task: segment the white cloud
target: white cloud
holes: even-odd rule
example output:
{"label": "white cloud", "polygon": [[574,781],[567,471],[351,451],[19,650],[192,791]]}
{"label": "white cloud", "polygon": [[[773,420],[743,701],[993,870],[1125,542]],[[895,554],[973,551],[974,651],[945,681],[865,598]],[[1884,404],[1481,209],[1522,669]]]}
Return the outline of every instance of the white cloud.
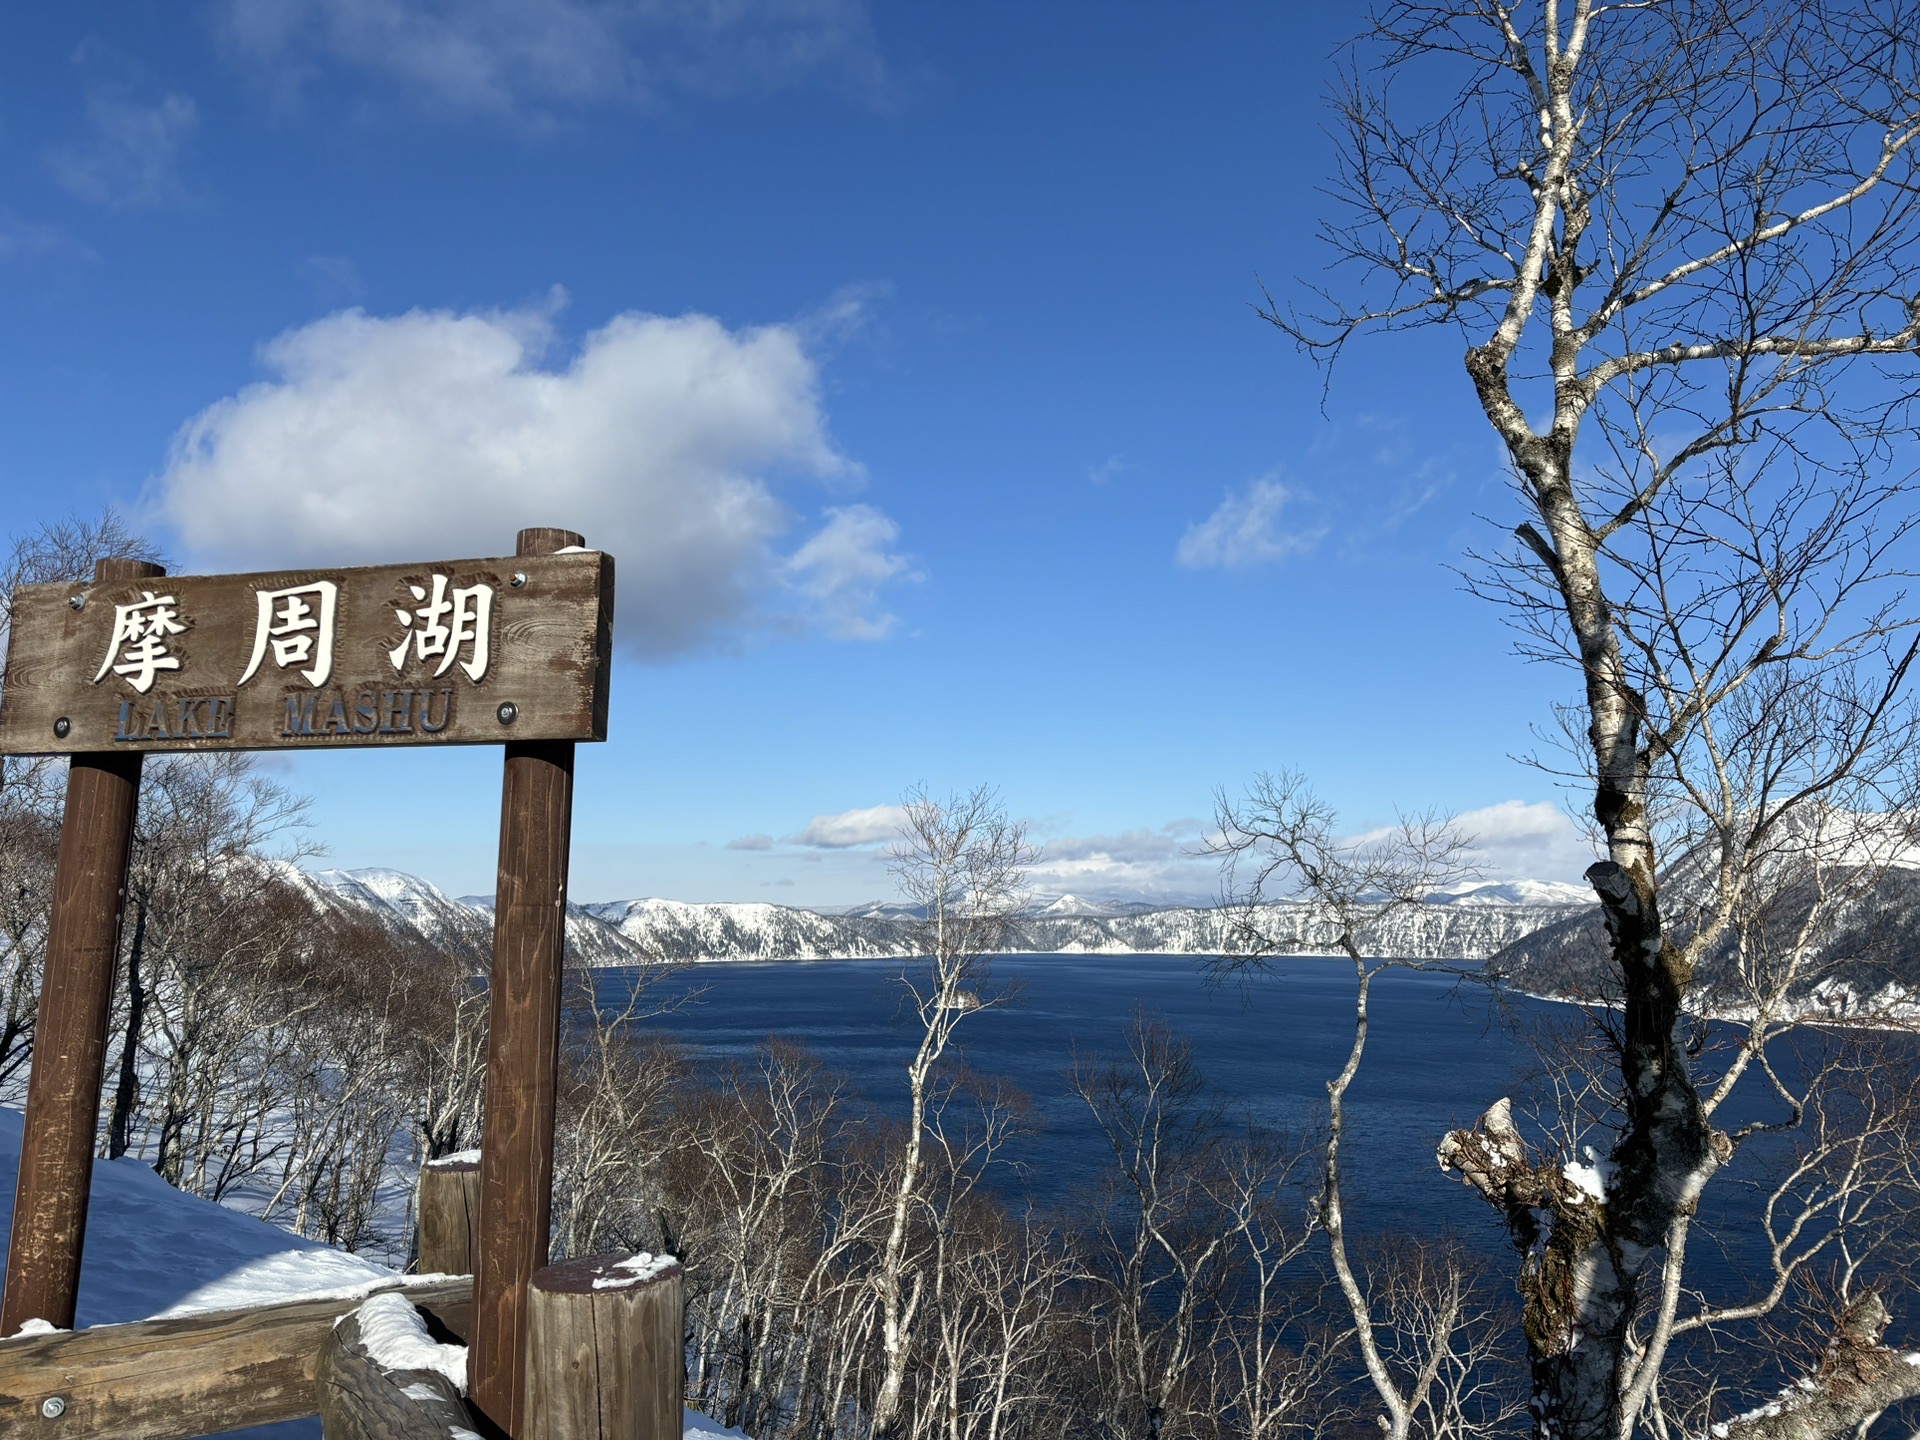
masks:
{"label": "white cloud", "polygon": [[82,141],[52,149],[46,158],[56,181],[76,197],[95,203],[119,207],[153,204],[176,198],[181,192],[176,166],[181,148],[198,124],[198,110],[190,97],[170,93],[152,105],[143,105],[111,88],[93,88],[86,99],[87,135]]}
{"label": "white cloud", "polygon": [[[1453,828],[1471,840],[1471,857],[1484,882],[1528,880],[1577,882],[1595,857],[1591,847],[1565,812],[1552,803],[1509,800],[1454,815]],[[1359,844],[1382,840],[1396,833],[1393,827],[1382,827],[1348,838],[1348,843]]]}
{"label": "white cloud", "polygon": [[727,842],[725,848],[738,851],[770,851],[773,847],[772,836],[765,834],[753,834],[735,838]]}
{"label": "white cloud", "polygon": [[896,616],[876,610],[876,597],[883,586],[894,579],[919,579],[907,560],[888,549],[898,540],[898,526],[881,512],[866,504],[827,509],[827,523],[788,558],[783,568],[790,584],[823,629],[836,638],[869,640],[883,638],[893,630]]}
{"label": "white cloud", "polygon": [[741,626],[808,624],[845,637],[880,637],[894,622],[877,604],[879,587],[906,573],[892,520],[864,504],[830,509],[817,532],[782,554],[796,518],[773,489],[786,476],[857,482],[860,471],[829,439],[815,366],[790,325],[729,330],[710,317],[622,314],[588,336],[562,364],[541,363],[553,340],[549,315],[532,311],[461,314],[417,311],[383,319],[350,309],[278,336],[262,352],[273,377],[209,407],[182,427],[150,498],[200,567],[245,569],[510,553],[516,530],[541,523],[574,529],[619,560],[617,642],[632,653],[653,658],[693,649]]}
{"label": "white cloud", "polygon": [[1595,859],[1593,850],[1565,813],[1553,803],[1510,800],[1459,815],[1455,822],[1461,831],[1475,838],[1475,852],[1488,880],[1536,879],[1574,882]]}
{"label": "white cloud", "polygon": [[906,819],[906,811],[896,804],[849,810],[840,814],[815,816],[797,838],[799,844],[826,849],[837,849],[895,840]]}
{"label": "white cloud", "polygon": [[36,258],[64,251],[90,259],[95,257],[91,251],[58,226],[22,219],[5,210],[0,210],[0,263]]}
{"label": "white cloud", "polygon": [[864,0],[459,0],[225,0],[221,21],[222,36],[234,58],[286,85],[296,85],[322,60],[393,79],[424,101],[450,109],[508,112],[552,102],[576,103],[610,99],[652,100],[676,92],[711,95],[764,92],[823,78],[873,100],[887,99],[894,82],[878,52]]}
{"label": "white cloud", "polygon": [[1176,550],[1178,562],[1189,568],[1249,569],[1310,550],[1325,535],[1325,527],[1287,530],[1280,527],[1282,512],[1293,497],[1287,488],[1271,477],[1254,481],[1239,493],[1229,491],[1218,507],[1205,520],[1189,526]]}
{"label": "white cloud", "polygon": [[1077,836],[1049,838],[1028,877],[1033,888],[1041,894],[1068,893],[1087,899],[1143,900],[1164,903],[1208,903],[1219,894],[1218,860],[1201,853],[1202,825],[1196,820],[1177,820],[1156,828],[1143,827],[1111,835]]}

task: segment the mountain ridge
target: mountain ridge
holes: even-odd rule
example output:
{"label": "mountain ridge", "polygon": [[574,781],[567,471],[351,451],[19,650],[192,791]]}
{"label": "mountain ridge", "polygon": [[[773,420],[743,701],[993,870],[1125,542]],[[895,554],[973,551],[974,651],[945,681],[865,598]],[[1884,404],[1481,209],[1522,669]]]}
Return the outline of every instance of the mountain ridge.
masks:
{"label": "mountain ridge", "polygon": [[[841,959],[904,958],[915,954],[915,916],[905,907],[880,901],[832,912],[765,902],[689,902],[649,898],[569,904],[568,943],[576,956],[591,965]],[[1594,903],[1561,898],[1578,888],[1551,882],[1518,882],[1508,885],[1457,887],[1423,907],[1386,917],[1363,936],[1370,953],[1425,960],[1483,961],[1542,928],[1575,918]],[[1096,900],[1069,895],[1038,898],[1021,923],[1021,943],[1008,954],[1221,954],[1234,949],[1234,913],[1221,907]],[[383,925],[482,949],[492,926],[492,897],[450,898],[428,882],[399,870],[375,868],[299,872],[312,891],[375,916]],[[1283,948],[1305,953],[1330,950],[1337,933],[1315,906],[1281,901],[1262,908],[1263,919]]]}

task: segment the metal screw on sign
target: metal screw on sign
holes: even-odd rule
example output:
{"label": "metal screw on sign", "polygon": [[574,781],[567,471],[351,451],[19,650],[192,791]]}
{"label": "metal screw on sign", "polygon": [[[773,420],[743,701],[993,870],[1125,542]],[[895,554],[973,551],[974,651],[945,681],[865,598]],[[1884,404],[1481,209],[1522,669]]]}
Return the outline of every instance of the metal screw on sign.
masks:
{"label": "metal screw on sign", "polygon": [[62,716],[55,720],[52,728],[56,737],[64,739],[71,733],[71,722],[69,718]]}
{"label": "metal screw on sign", "polygon": [[40,1406],[40,1411],[43,1417],[50,1420],[60,1418],[66,1411],[66,1401],[61,1397],[56,1396],[45,1399]]}
{"label": "metal screw on sign", "polygon": [[510,726],[515,723],[518,714],[517,707],[513,702],[503,702],[498,708],[496,713],[500,724]]}
{"label": "metal screw on sign", "polygon": [[87,599],[84,595],[77,594],[69,597],[68,603],[70,608],[76,612],[84,608]]}
{"label": "metal screw on sign", "polygon": [[527,575],[521,572],[514,572],[510,578],[510,586],[516,589],[523,588],[527,583]]}

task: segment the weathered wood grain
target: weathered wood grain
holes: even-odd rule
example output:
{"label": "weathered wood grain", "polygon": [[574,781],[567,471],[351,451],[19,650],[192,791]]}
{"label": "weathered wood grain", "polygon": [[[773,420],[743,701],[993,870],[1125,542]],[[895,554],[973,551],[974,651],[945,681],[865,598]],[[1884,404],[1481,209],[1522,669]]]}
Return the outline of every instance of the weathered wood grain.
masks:
{"label": "weathered wood grain", "polygon": [[[574,759],[572,742],[515,742],[506,748],[490,1008],[473,1334],[469,1394],[473,1407],[508,1435],[520,1435],[525,1413],[526,1290],[532,1275],[548,1260],[563,955]],[[523,553],[581,543],[580,537],[560,530],[528,530],[519,536]]]}
{"label": "weathered wood grain", "polygon": [[[75,754],[69,768],[31,1069],[4,1289],[0,1294],[0,1335],[13,1334],[29,1318],[70,1329],[74,1320],[116,957],[142,764],[140,754]],[[97,586],[158,577],[160,566],[123,559],[102,559],[96,566]]]}
{"label": "weathered wood grain", "polygon": [[544,1268],[533,1277],[529,1297],[527,1409],[523,1440],[678,1440],[684,1424],[683,1277],[680,1265],[669,1260],[653,1275],[622,1267],[627,1257],[614,1255],[579,1259]]}
{"label": "weathered wood grain", "polygon": [[443,1159],[429,1162],[421,1170],[416,1199],[418,1223],[418,1269],[424,1274],[472,1275],[475,1267],[475,1238],[478,1233],[479,1161]]}
{"label": "weathered wood grain", "polygon": [[[337,1319],[357,1307],[365,1297],[314,1300],[0,1340],[0,1435],[72,1435],[97,1440],[179,1440],[317,1414],[315,1383],[319,1351]],[[453,1335],[465,1336],[471,1321],[471,1282],[463,1279],[394,1285]],[[42,1419],[42,1402],[57,1396],[66,1408],[57,1423]]]}
{"label": "weathered wood grain", "polygon": [[[103,576],[90,585],[31,585],[17,590],[0,716],[0,754],[30,754],[502,743],[514,739],[600,740],[606,735],[613,578],[612,557],[586,552],[373,567],[170,578]],[[123,606],[167,602],[151,668],[138,663],[137,642],[117,639]],[[423,656],[417,639],[394,660],[395,649],[443,627],[446,647]],[[331,625],[322,625],[324,605],[318,585],[334,586]],[[150,606],[138,615],[150,630],[158,613]],[[266,636],[262,635],[262,595],[268,596]],[[323,664],[321,637],[333,637]],[[483,594],[488,620],[477,624]]]}
{"label": "weathered wood grain", "polygon": [[458,1440],[473,1434],[473,1418],[456,1386],[437,1370],[387,1370],[374,1360],[361,1337],[361,1311],[356,1309],[333,1326],[321,1346],[316,1365],[316,1402],[326,1440]]}

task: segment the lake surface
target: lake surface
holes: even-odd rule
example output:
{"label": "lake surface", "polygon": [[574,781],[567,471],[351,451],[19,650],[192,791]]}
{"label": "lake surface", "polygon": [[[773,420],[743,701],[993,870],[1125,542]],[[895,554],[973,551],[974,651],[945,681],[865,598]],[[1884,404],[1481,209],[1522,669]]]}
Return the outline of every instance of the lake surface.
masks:
{"label": "lake surface", "polygon": [[[1230,1112],[1281,1130],[1302,1131],[1324,1115],[1327,1081],[1343,1064],[1353,1031],[1353,976],[1343,962],[1314,958],[1283,960],[1247,987],[1209,987],[1192,956],[1013,956],[993,961],[992,980],[1020,986],[1015,1001],[966,1016],[956,1038],[974,1070],[1007,1078],[1032,1097],[1044,1132],[1020,1147],[1033,1197],[1044,1206],[1058,1204],[1093,1180],[1111,1153],[1066,1074],[1076,1051],[1085,1059],[1124,1059],[1127,1028],[1137,1012],[1188,1038],[1205,1081]],[[1434,1164],[1435,1145],[1448,1128],[1473,1122],[1494,1099],[1514,1092],[1532,1063],[1532,1051],[1509,1031],[1486,992],[1441,975],[1393,971],[1375,983],[1371,1035],[1365,1065],[1349,1097],[1351,1227],[1430,1235],[1448,1229],[1481,1246],[1504,1246],[1484,1203]],[[911,1011],[903,1006],[899,960],[708,964],[668,981],[669,992],[693,996],[683,1009],[645,1024],[707,1058],[747,1057],[772,1034],[802,1043],[825,1065],[846,1075],[868,1105],[887,1113],[905,1115],[905,1066],[918,1040]],[[1521,1023],[1568,1008],[1524,999],[1516,1002]],[[604,994],[622,993],[627,982],[623,972],[601,972]]]}
{"label": "lake surface", "polygon": [[[1124,1059],[1127,1028],[1136,1014],[1162,1022],[1187,1040],[1208,1086],[1229,1113],[1296,1134],[1323,1121],[1327,1081],[1343,1064],[1353,1033],[1353,975],[1345,962],[1313,957],[1280,960],[1246,987],[1206,985],[1197,958],[1168,956],[1012,956],[993,961],[992,983],[1019,987],[1015,1001],[965,1017],[955,1039],[974,1070],[1008,1079],[1032,1097],[1042,1131],[1017,1149],[1025,1174],[1001,1176],[999,1188],[1054,1208],[1091,1184],[1111,1157],[1106,1142],[1067,1077],[1075,1052],[1094,1061]],[[1589,1022],[1574,1006],[1492,993],[1443,975],[1392,970],[1374,983],[1370,1041],[1362,1070],[1348,1097],[1347,1187],[1350,1231],[1428,1237],[1451,1234],[1496,1264],[1511,1263],[1509,1243],[1485,1202],[1434,1163],[1436,1144],[1449,1129],[1472,1123],[1502,1095],[1521,1103],[1539,1066],[1535,1042],[1542,1032],[1584,1033]],[[746,1058],[772,1035],[802,1043],[880,1113],[906,1115],[905,1068],[918,1039],[899,981],[900,960],[707,964],[674,975],[659,993],[687,997],[682,1008],[645,1024],[709,1061]],[[1765,1187],[1755,1183],[1780,1154],[1783,1140],[1752,1143],[1713,1186],[1690,1252],[1687,1277],[1723,1301],[1750,1293],[1765,1264],[1759,1222]],[[1759,1085],[1750,1083],[1717,1117],[1736,1126],[1769,1104]],[[605,997],[625,996],[629,973],[605,970],[598,977]],[[1800,1065],[1783,1041],[1774,1063],[1790,1076]]]}

